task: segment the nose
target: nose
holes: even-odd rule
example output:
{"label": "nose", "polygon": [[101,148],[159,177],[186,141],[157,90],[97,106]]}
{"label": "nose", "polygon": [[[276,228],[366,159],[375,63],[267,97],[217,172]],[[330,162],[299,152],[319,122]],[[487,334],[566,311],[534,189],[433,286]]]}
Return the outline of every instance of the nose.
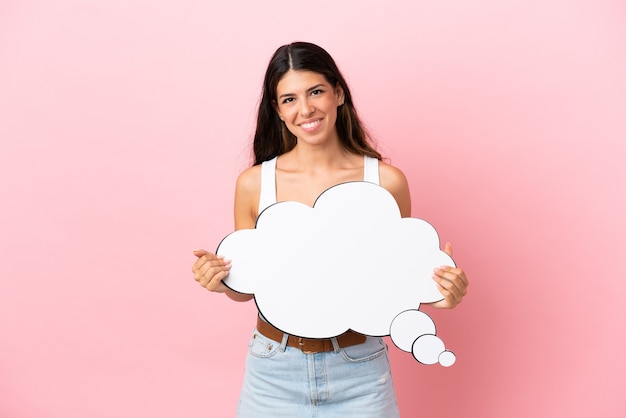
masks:
{"label": "nose", "polygon": [[312,105],[308,100],[301,100],[300,105],[300,110],[299,108],[300,114],[301,116],[306,118],[313,114],[315,112],[315,108]]}

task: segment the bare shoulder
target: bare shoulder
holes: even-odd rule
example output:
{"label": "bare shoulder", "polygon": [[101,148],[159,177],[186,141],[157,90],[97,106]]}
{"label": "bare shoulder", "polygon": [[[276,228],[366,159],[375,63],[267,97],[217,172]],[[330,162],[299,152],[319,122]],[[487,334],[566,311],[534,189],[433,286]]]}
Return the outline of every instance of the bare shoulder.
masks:
{"label": "bare shoulder", "polygon": [[260,196],[261,180],[261,165],[256,165],[245,170],[240,174],[237,180],[235,192],[234,214],[235,220],[235,230],[253,228],[255,224],[258,212],[258,204]]}
{"label": "bare shoulder", "polygon": [[261,165],[259,164],[251,167],[243,171],[238,177],[236,186],[237,190],[247,193],[260,193],[261,175]]}
{"label": "bare shoulder", "polygon": [[382,161],[379,161],[379,169],[381,184],[384,187],[388,186],[393,187],[399,187],[408,186],[408,183],[406,177],[402,171],[398,168],[390,164],[386,163]]}
{"label": "bare shoulder", "polygon": [[409,187],[407,179],[404,173],[398,168],[392,165],[379,161],[380,184],[393,195],[397,202],[403,217],[410,217],[411,211],[411,203]]}

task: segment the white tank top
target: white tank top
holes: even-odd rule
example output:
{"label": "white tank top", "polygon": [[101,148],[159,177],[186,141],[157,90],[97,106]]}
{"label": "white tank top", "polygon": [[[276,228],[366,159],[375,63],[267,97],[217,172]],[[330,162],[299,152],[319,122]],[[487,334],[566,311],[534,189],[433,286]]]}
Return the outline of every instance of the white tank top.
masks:
{"label": "white tank top", "polygon": [[[275,179],[276,163],[277,157],[262,163],[261,174],[261,187],[258,213],[260,214],[262,211],[277,201],[276,196],[276,183]],[[375,184],[380,185],[378,163],[378,159],[364,155],[364,181],[370,182]]]}

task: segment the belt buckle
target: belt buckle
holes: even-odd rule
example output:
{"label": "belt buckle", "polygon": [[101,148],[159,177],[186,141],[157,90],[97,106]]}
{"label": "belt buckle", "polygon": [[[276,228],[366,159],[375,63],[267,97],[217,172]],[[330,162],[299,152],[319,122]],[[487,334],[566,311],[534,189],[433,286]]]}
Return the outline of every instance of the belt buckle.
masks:
{"label": "belt buckle", "polygon": [[305,350],[304,347],[304,342],[302,337],[299,337],[298,340],[298,344],[301,351],[305,354],[315,354],[316,352],[317,351]]}

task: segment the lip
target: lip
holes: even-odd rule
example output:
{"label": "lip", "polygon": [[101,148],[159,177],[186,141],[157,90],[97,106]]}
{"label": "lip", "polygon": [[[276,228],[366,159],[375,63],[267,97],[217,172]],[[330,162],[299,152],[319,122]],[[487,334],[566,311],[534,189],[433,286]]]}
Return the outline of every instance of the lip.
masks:
{"label": "lip", "polygon": [[306,132],[311,133],[317,130],[321,125],[322,118],[319,119],[315,119],[306,121],[299,124],[299,127]]}

